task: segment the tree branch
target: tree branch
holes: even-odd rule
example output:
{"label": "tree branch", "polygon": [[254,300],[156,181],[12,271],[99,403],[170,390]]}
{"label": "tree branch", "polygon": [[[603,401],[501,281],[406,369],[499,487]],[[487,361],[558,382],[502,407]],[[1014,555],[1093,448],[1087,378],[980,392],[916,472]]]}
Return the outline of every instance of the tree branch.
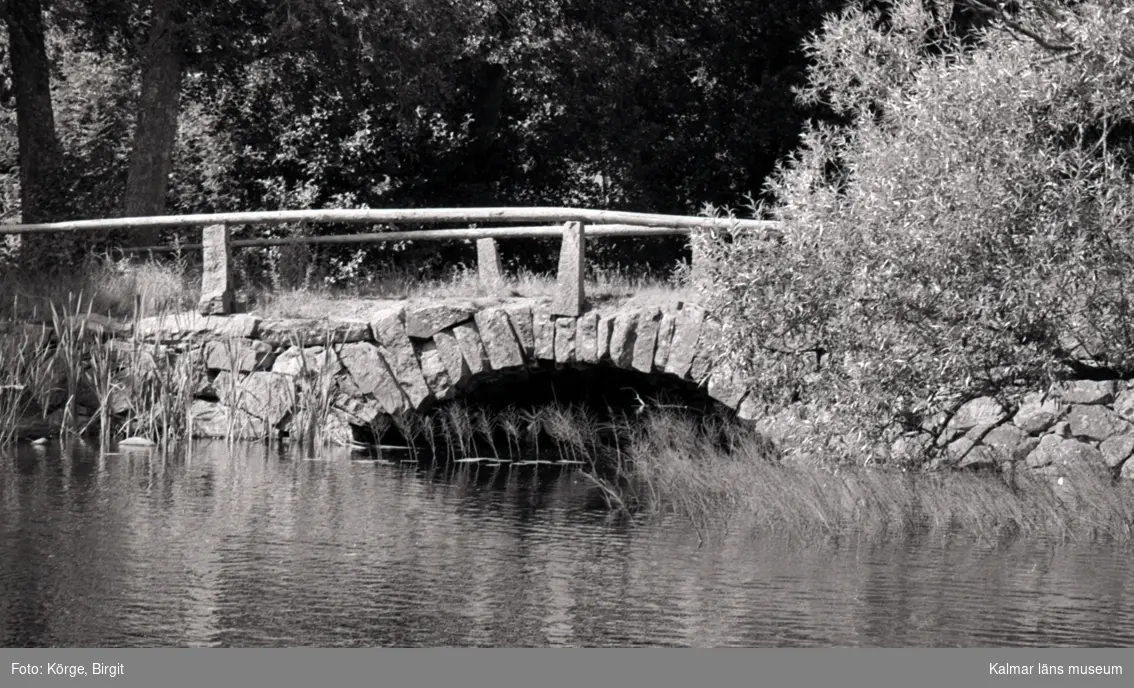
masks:
{"label": "tree branch", "polygon": [[1063,53],[1074,51],[1077,47],[1073,44],[1059,42],[1041,35],[1036,31],[1028,28],[1012,18],[1005,10],[1001,4],[994,8],[981,0],[962,0],[962,4],[979,13],[992,18],[1008,30],[1025,36],[1033,40],[1037,44],[1050,52]]}

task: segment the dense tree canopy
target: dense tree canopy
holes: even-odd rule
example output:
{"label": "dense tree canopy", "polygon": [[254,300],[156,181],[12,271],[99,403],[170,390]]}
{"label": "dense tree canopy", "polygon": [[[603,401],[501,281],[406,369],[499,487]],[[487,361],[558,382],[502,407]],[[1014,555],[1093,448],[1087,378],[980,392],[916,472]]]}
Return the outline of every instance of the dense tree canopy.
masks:
{"label": "dense tree canopy", "polygon": [[[596,0],[478,0],[401,0],[390,2],[303,0],[281,3],[264,0],[45,0],[42,8],[22,2],[5,16],[11,37],[35,14],[43,25],[55,121],[37,117],[39,142],[52,130],[60,145],[59,176],[49,196],[66,201],[50,210],[24,206],[25,216],[82,217],[143,213],[347,205],[398,206],[497,204],[562,204],[692,213],[706,204],[731,205],[758,191],[777,159],[795,147],[803,120],[817,112],[793,99],[805,63],[801,42],[839,2],[835,0],[600,2]],[[8,189],[18,188],[15,114],[8,111],[0,145]],[[3,59],[9,97],[44,88],[43,70],[15,70]],[[20,209],[9,200],[7,215]],[[43,107],[25,95],[28,107]]]}

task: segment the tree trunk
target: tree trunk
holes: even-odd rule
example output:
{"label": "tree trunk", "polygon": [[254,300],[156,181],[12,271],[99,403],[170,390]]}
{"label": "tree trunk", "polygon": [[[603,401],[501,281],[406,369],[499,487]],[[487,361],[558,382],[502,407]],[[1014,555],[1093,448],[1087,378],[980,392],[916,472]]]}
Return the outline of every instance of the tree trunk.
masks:
{"label": "tree trunk", "polygon": [[[183,66],[183,55],[178,39],[174,14],[177,0],[153,0],[142,68],[140,102],[129,166],[123,213],[129,217],[159,215],[164,213],[178,120]],[[131,244],[144,245],[156,241],[156,230],[132,233]]]}
{"label": "tree trunk", "polygon": [[16,102],[19,170],[20,174],[22,222],[35,223],[55,219],[51,210],[52,200],[59,191],[52,189],[52,182],[59,174],[60,148],[56,134],[50,88],[50,69],[45,46],[45,35],[40,0],[21,0],[7,3],[7,24],[9,36],[11,71]]}

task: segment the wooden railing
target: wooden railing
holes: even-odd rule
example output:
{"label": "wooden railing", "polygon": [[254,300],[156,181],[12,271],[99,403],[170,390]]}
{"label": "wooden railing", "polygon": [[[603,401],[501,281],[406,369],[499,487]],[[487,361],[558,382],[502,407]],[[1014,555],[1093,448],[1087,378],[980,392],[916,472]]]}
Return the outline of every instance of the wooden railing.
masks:
{"label": "wooden railing", "polygon": [[[476,240],[479,278],[485,284],[500,284],[502,275],[496,240],[510,238],[562,238],[554,312],[559,315],[579,316],[584,304],[585,240],[589,237],[638,237],[680,235],[711,229],[759,233],[760,239],[775,239],[778,235],[778,222],[563,208],[458,208],[448,209],[314,210],[247,212],[86,220],[36,224],[0,224],[0,234],[202,227],[201,244],[134,247],[133,251],[203,250],[203,272],[201,298],[198,309],[203,314],[228,314],[233,309],[232,248],[304,244],[333,244],[435,240]],[[486,223],[561,223],[556,225],[455,228],[258,239],[230,239],[230,226],[299,223],[336,224],[477,224]]]}

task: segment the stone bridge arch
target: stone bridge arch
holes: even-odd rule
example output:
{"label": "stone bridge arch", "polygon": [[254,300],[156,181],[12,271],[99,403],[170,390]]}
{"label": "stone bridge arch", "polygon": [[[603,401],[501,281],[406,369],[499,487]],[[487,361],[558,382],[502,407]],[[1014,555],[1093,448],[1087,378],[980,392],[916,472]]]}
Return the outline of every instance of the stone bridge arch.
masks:
{"label": "stone bridge arch", "polygon": [[700,388],[705,395],[735,412],[741,420],[754,420],[763,408],[747,395],[743,382],[712,368],[708,350],[718,328],[698,306],[678,303],[664,306],[598,306],[575,316],[558,315],[549,303],[537,299],[493,300],[488,302],[446,301],[431,303],[389,302],[363,306],[375,309],[363,320],[264,318],[254,315],[206,316],[187,314],[173,318],[152,318],[137,322],[136,333],[147,346],[160,345],[201,360],[207,376],[190,411],[195,436],[251,439],[291,434],[294,420],[302,415],[303,393],[323,384],[330,393],[329,435],[349,442],[355,428],[376,429],[392,416],[428,411],[441,402],[460,398],[479,384],[492,384],[493,377],[534,371],[610,368]]}
{"label": "stone bridge arch", "polygon": [[370,321],[374,341],[343,344],[338,351],[343,370],[362,397],[372,398],[383,413],[424,412],[437,402],[458,398],[476,383],[500,374],[516,373],[537,368],[608,367],[705,387],[708,396],[748,420],[753,419],[754,403],[747,403],[746,387],[734,377],[712,370],[708,346],[715,328],[700,307],[680,304],[666,307],[622,307],[586,310],[579,316],[558,315],[547,305],[532,300],[483,306],[470,303],[443,303],[390,309]]}

